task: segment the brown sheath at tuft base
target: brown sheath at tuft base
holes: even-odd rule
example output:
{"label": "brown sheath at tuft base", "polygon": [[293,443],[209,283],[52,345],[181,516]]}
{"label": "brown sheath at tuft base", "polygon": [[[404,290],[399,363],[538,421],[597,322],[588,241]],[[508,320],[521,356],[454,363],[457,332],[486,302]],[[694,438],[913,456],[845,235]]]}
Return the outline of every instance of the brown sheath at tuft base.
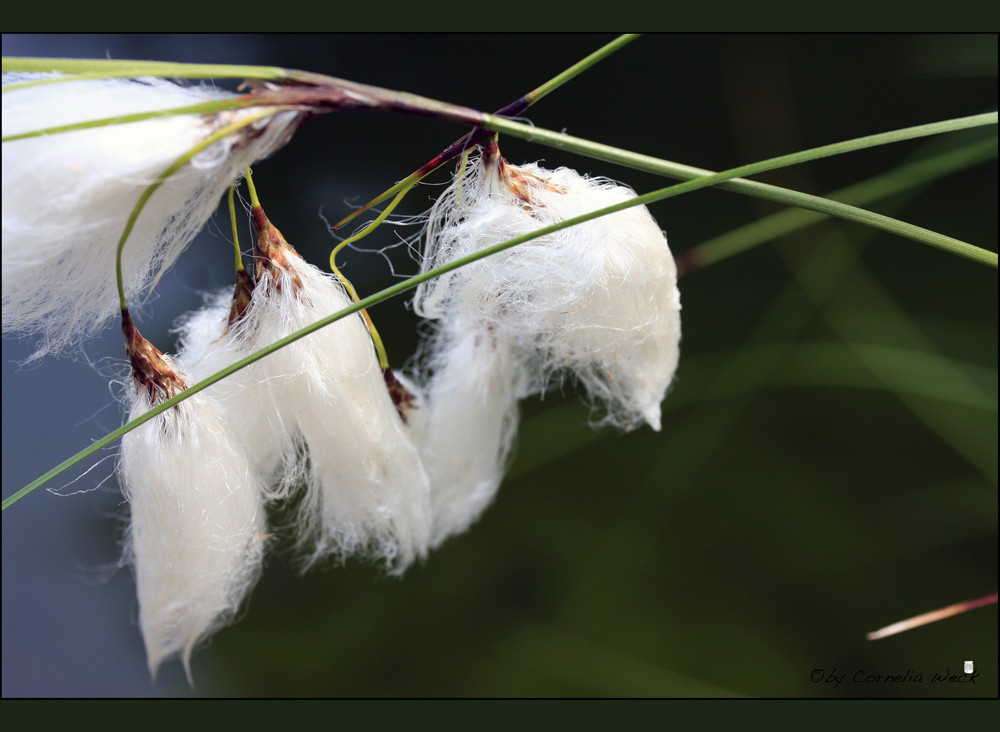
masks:
{"label": "brown sheath at tuft base", "polygon": [[245,269],[241,269],[237,271],[237,280],[230,311],[228,318],[228,325],[231,326],[241,320],[249,306],[254,288],[254,281]]}
{"label": "brown sheath at tuft base", "polygon": [[403,385],[395,376],[391,368],[386,367],[383,371],[383,376],[391,398],[399,416],[404,424],[408,424],[408,415],[410,411],[418,408],[416,396]]}
{"label": "brown sheath at tuft base", "polygon": [[496,141],[491,139],[482,147],[487,170],[495,169],[498,176],[511,193],[530,207],[545,207],[542,203],[531,196],[531,188],[542,188],[556,193],[565,194],[566,190],[532,174],[523,172],[520,168],[508,164],[505,158],[501,155]]}
{"label": "brown sheath at tuft base", "polygon": [[281,286],[281,278],[276,275],[283,271],[292,277],[296,290],[301,289],[301,280],[287,264],[288,257],[301,257],[286,240],[281,233],[269,220],[260,205],[252,208],[254,224],[257,234],[255,241],[255,279],[259,284],[264,276],[269,275],[279,291]]}
{"label": "brown sheath at tuft base", "polygon": [[162,353],[139,333],[128,311],[122,309],[122,328],[126,343],[126,350],[132,366],[132,375],[137,387],[146,389],[152,405],[159,404],[184,390],[186,386],[183,380],[167,362]]}

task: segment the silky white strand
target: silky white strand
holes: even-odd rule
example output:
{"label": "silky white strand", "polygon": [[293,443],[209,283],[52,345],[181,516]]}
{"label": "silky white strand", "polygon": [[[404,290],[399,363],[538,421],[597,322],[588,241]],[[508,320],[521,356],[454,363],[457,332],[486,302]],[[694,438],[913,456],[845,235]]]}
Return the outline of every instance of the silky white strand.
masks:
{"label": "silky white strand", "polygon": [[[218,129],[260,110],[251,108],[208,115],[181,115],[10,141],[3,144],[2,177],[2,331],[41,336],[32,359],[73,348],[98,333],[119,309],[115,272],[116,250],[128,219],[142,192],[179,158]],[[254,123],[206,148],[167,180],[150,198],[123,248],[123,277],[126,295],[133,308],[140,304],[215,210],[220,196],[245,168],[282,147],[295,130],[301,115],[283,112]],[[185,106],[234,96],[208,87],[186,87],[162,80],[104,79],[47,84],[3,93],[3,136],[102,118]],[[41,76],[4,74],[4,85]]]}
{"label": "silky white strand", "polygon": [[[328,555],[342,558],[357,554],[383,561],[389,569],[399,572],[426,553],[430,529],[430,503],[428,477],[387,390],[370,335],[362,319],[355,314],[316,332],[261,360],[270,375],[268,383],[287,422],[295,424],[308,455],[307,485],[299,517],[300,544],[313,547],[307,564]],[[251,351],[255,350],[352,304],[338,280],[294,255],[287,258],[288,268],[275,280],[267,278],[257,284],[245,319],[241,322]]]}
{"label": "silky white strand", "polygon": [[[207,391],[220,406],[221,415],[230,429],[239,437],[256,469],[263,477],[264,497],[269,500],[285,497],[273,488],[282,459],[295,453],[295,423],[292,417],[275,402],[276,390],[269,387],[269,382],[273,377],[266,364],[258,361],[214,384]],[[255,349],[247,344],[239,325],[229,328],[228,321],[234,290],[227,287],[210,298],[204,307],[181,318],[176,329],[179,334],[179,357],[195,381],[200,381],[251,354]]]}
{"label": "silky white strand", "polygon": [[[430,485],[409,429],[403,424],[389,395],[368,330],[360,316],[353,315],[305,337],[220,382],[220,398],[227,404],[226,419],[249,447],[261,471],[273,477],[266,498],[279,501],[305,485],[294,529],[307,566],[329,555],[341,560],[354,555],[383,562],[390,571],[400,573],[415,560],[426,555],[431,533]],[[286,257],[287,269],[267,275],[256,285],[246,314],[223,335],[228,309],[221,300],[182,324],[182,338],[186,352],[205,352],[193,368],[200,378],[352,304],[337,278],[325,274],[293,252]]]}
{"label": "silky white strand", "polygon": [[[150,673],[155,677],[159,664],[175,653],[179,654],[190,679],[190,657],[195,647],[233,619],[261,573],[266,527],[261,481],[244,450],[221,420],[215,404],[204,394],[197,394],[123,436],[118,474],[132,513],[124,557],[132,565],[136,576],[140,627],[145,643]],[[130,421],[152,408],[147,391],[130,386],[131,396]]]}
{"label": "silky white strand", "polygon": [[518,414],[517,404],[518,372],[509,346],[499,341],[488,328],[454,328],[447,326],[434,337],[430,347],[429,380],[426,386],[420,435],[421,455],[430,478],[433,519],[432,546],[438,546],[451,535],[464,532],[492,502],[506,469],[517,428]]}
{"label": "silky white strand", "polygon": [[[607,410],[603,421],[628,429],[643,420],[656,430],[660,429],[660,404],[674,376],[679,356],[680,304],[675,265],[665,237],[645,207],[634,207],[524,243],[419,286],[414,300],[416,312],[426,318],[488,323],[497,338],[513,346],[524,375],[522,396],[543,391],[569,378],[582,385],[595,405]],[[498,167],[498,156],[478,158],[463,177],[457,179],[432,208],[422,272],[539,228],[632,199],[635,192],[608,180],[586,178],[565,167],[551,172],[536,165]]]}

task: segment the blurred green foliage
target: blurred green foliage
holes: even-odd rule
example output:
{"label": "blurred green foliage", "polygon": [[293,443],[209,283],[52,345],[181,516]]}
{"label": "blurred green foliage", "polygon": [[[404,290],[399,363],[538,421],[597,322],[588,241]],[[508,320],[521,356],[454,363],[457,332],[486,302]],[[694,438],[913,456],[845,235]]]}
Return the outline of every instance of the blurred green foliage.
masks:
{"label": "blurred green foliage", "polygon": [[[282,558],[273,560],[243,622],[220,635],[210,651],[219,674],[202,692],[278,696],[547,696],[988,697],[997,695],[996,608],[988,608],[885,640],[868,643],[864,634],[896,620],[996,590],[996,272],[855,226],[826,221],[683,278],[685,353],[660,434],[594,432],[571,391],[526,404],[517,457],[494,506],[477,525],[398,581],[354,565],[297,578]],[[543,102],[546,125],[698,165],[719,168],[838,139],[995,107],[996,37],[650,37]],[[871,207],[996,250],[996,159]],[[713,191],[653,208],[677,252],[769,213],[767,207]],[[775,174],[768,181],[821,194],[974,137],[962,139],[865,153]],[[659,88],[657,74],[673,65],[683,65],[691,120],[661,111],[679,93]],[[727,136],[695,140],[699,103],[726,118]],[[566,162],[648,190],[655,180],[587,162]],[[931,682],[934,673],[957,673],[967,659],[982,673],[974,685]],[[715,151],[715,160],[679,155],[688,146]],[[562,164],[553,151],[533,150],[524,155]],[[589,111],[572,105],[582,90],[593,102]],[[640,99],[615,94],[641,87]],[[900,681],[871,681],[872,675],[903,677]]]}
{"label": "blurred green foliage", "polygon": [[[666,402],[662,433],[594,431],[572,389],[525,403],[517,456],[495,503],[478,524],[397,580],[356,562],[297,576],[289,555],[274,551],[242,621],[223,631],[194,659],[195,695],[295,697],[997,697],[997,609],[993,606],[873,643],[864,634],[897,620],[997,590],[997,272],[939,251],[849,224],[826,221],[794,232],[682,278],[684,341],[677,382]],[[675,36],[648,35],[549,97],[527,114],[537,125],[701,167],[719,169],[849,137],[996,109],[996,35]],[[265,37],[267,62],[342,76],[495,109],[604,43],[605,36],[484,36]],[[331,220],[343,215],[342,195],[360,204],[403,177],[461,133],[429,121],[341,114],[312,121],[286,150],[254,172],[265,208],[293,244],[321,264],[330,247],[307,204],[319,199]],[[996,251],[997,238],[996,159],[874,204],[870,208]],[[676,254],[774,212],[773,208],[720,191],[703,191],[652,207]],[[765,181],[821,195],[985,134],[974,130],[947,141],[907,143],[770,174]],[[620,179],[645,193],[664,181],[515,141],[500,143],[511,162],[538,159]],[[397,301],[372,312],[393,359],[401,363],[416,344],[414,317]],[[346,253],[346,273],[366,295],[392,279],[377,254]],[[934,673],[958,673],[967,659],[981,672],[974,685],[931,681]],[[440,188],[420,188],[406,203],[417,214]],[[399,241],[388,227],[362,242],[365,250]],[[184,695],[179,664],[160,682]],[[412,271],[401,246],[388,255],[404,271]]]}

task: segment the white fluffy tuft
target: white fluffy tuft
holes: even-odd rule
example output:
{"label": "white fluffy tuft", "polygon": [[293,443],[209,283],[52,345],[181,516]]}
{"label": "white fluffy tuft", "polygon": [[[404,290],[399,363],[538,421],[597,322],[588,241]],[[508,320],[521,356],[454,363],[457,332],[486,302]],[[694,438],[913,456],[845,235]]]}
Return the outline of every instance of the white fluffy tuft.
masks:
{"label": "white fluffy tuft", "polygon": [[431,481],[431,494],[434,519],[432,545],[438,546],[451,535],[465,532],[493,500],[507,466],[518,423],[517,397],[519,373],[510,347],[501,341],[486,327],[456,327],[452,322],[436,334],[429,348],[428,381],[424,388],[422,427],[420,438],[421,454]]}
{"label": "white fluffy tuft", "polygon": [[[308,563],[329,555],[341,558],[358,554],[382,561],[397,573],[427,552],[430,528],[429,484],[425,470],[390,397],[367,328],[357,314],[330,325],[261,360],[284,423],[292,423],[308,454],[307,483],[297,526],[302,546],[312,548]],[[338,280],[294,255],[287,258],[288,269],[257,284],[245,319],[241,323],[250,350],[255,350],[352,304]],[[288,474],[291,461],[285,456],[286,481],[298,479],[298,470]]]}
{"label": "white fluffy tuft", "polygon": [[[282,457],[294,453],[295,421],[285,422],[289,417],[286,410],[279,409],[275,400],[276,391],[268,386],[272,376],[265,365],[258,361],[211,386],[207,391],[220,406],[222,418],[240,439],[257,470],[263,477],[264,497],[269,500],[281,497],[274,489]],[[210,298],[204,307],[185,316],[178,323],[180,357],[195,381],[199,381],[251,354],[255,349],[248,344],[239,325],[229,329],[228,321],[233,294],[232,288],[226,288]]]}
{"label": "white fluffy tuft", "polygon": [[[119,308],[115,279],[115,252],[127,221],[142,192],[177,159],[216,130],[258,110],[252,108],[209,115],[183,115],[17,140],[3,143],[2,234],[2,331],[38,335],[41,339],[32,358],[73,348],[102,329]],[[170,178],[152,195],[123,249],[123,270],[126,295],[133,307],[138,306],[215,210],[220,196],[247,166],[279,149],[296,129],[300,116],[294,112],[284,112],[262,120],[210,146]],[[95,119],[190,105],[233,95],[207,87],[186,87],[162,80],[107,79],[53,83],[3,93],[3,136]],[[40,76],[4,74],[4,85]]]}
{"label": "white fluffy tuft", "polygon": [[[608,411],[603,421],[628,429],[642,421],[660,429],[660,404],[673,378],[679,357],[680,301],[673,258],[664,235],[645,207],[635,207],[521,244],[419,286],[414,300],[417,313],[427,318],[487,323],[497,339],[514,347],[522,373],[523,396],[544,391],[568,377],[580,382],[595,403]],[[635,192],[611,181],[584,177],[565,167],[551,172],[536,165],[511,166],[488,150],[444,193],[431,210],[423,272],[492,245],[589,212],[632,199]]]}
{"label": "white fluffy tuft", "polygon": [[[197,645],[232,620],[261,573],[266,525],[260,478],[243,449],[220,419],[216,405],[203,394],[197,394],[163,413],[123,437],[118,476],[131,509],[131,521],[126,543],[126,560],[132,564],[136,576],[140,627],[145,643],[150,672],[154,677],[160,664],[174,653],[180,654],[190,680],[190,656]],[[131,421],[152,407],[147,392],[131,386]]]}
{"label": "white fluffy tuft", "polygon": [[[399,574],[415,560],[425,556],[430,540],[431,522],[428,478],[407,427],[403,424],[390,397],[368,331],[359,315],[336,322],[270,355],[214,386],[227,406],[226,419],[249,447],[260,470],[271,478],[267,499],[280,500],[305,485],[294,529],[307,567],[322,558],[359,556],[384,563],[389,570]],[[293,252],[286,257],[287,268],[266,275],[256,286],[245,316],[224,334],[229,305],[224,297],[182,324],[182,339],[186,353],[203,352],[192,368],[199,379],[238,359],[352,304],[336,277],[326,275]]]}

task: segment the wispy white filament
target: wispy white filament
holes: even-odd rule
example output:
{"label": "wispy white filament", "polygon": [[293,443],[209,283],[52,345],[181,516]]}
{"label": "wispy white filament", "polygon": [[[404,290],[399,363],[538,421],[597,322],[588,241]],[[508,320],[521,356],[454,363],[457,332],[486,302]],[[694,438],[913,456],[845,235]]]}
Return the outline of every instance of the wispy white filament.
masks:
{"label": "wispy white filament", "polygon": [[[414,306],[419,315],[433,319],[488,323],[497,340],[512,344],[523,373],[524,394],[540,392],[568,377],[582,384],[595,404],[607,409],[605,421],[630,429],[643,420],[656,430],[660,429],[660,404],[673,378],[679,357],[680,301],[673,258],[664,235],[645,207],[635,207],[523,243],[418,287]],[[634,192],[609,180],[586,178],[567,168],[550,171],[533,164],[521,167],[507,165],[495,151],[483,154],[439,199],[431,211],[422,272],[533,230],[634,198]]]}
{"label": "wispy white filament", "polygon": [[519,374],[512,350],[483,325],[479,327],[450,323],[444,325],[429,347],[429,383],[425,385],[420,440],[421,452],[431,483],[433,515],[433,545],[437,546],[450,536],[467,530],[493,500],[505,471],[517,428],[517,398]]}
{"label": "wispy white filament", "polygon": [[[257,470],[264,478],[264,496],[269,499],[277,497],[274,482],[280,478],[278,474],[282,457],[295,454],[295,424],[283,422],[290,416],[275,403],[275,390],[269,387],[270,374],[261,362],[256,362],[213,385],[208,392],[220,406],[223,417],[242,442]],[[232,288],[227,288],[211,297],[204,307],[181,318],[177,328],[179,335],[179,357],[194,379],[199,381],[253,353],[239,327],[228,328],[228,320],[233,294]]]}
{"label": "wispy white filament", "polygon": [[[253,108],[210,115],[175,116],[4,142],[2,160],[2,279],[3,331],[40,335],[34,358],[76,346],[103,328],[119,307],[115,278],[115,252],[132,210],[143,191],[179,158],[217,130],[259,110]],[[130,303],[137,306],[214,212],[220,196],[245,167],[281,148],[298,125],[298,113],[285,112],[256,122],[201,151],[153,194],[136,223],[123,252],[124,287]],[[187,106],[233,95],[207,87],[185,87],[162,80],[105,79],[48,84],[3,92],[3,136],[108,117]],[[4,74],[4,85],[39,76]]]}
{"label": "wispy white filament", "polygon": [[[427,552],[431,529],[429,484],[416,447],[389,396],[368,330],[356,314],[315,332],[244,369],[220,384],[226,404],[234,405],[226,417],[254,453],[261,470],[272,477],[267,498],[282,500],[303,486],[295,529],[306,566],[329,555],[338,559],[359,556],[383,562],[388,569],[399,573]],[[181,331],[186,353],[204,352],[194,371],[201,377],[352,304],[337,278],[323,273],[289,249],[285,267],[266,274],[257,284],[245,315],[222,336],[229,310],[225,299],[185,321]]]}
{"label": "wispy white filament", "polygon": [[[175,653],[181,657],[190,678],[190,659],[193,648],[220,628],[231,622],[260,574],[265,543],[266,522],[260,477],[244,450],[221,419],[216,404],[203,394],[197,394],[123,436],[119,468],[120,483],[131,508],[131,521],[126,543],[126,559],[133,565],[137,584],[140,626],[145,643],[150,672],[154,675],[162,662]],[[131,421],[152,407],[146,389],[131,387]]]}

